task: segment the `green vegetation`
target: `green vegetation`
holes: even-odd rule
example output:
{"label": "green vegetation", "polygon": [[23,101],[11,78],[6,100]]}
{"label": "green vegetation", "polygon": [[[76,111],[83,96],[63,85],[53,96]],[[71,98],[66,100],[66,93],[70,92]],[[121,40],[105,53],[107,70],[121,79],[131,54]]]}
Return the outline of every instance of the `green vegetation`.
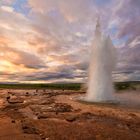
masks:
{"label": "green vegetation", "polygon": [[[83,84],[79,83],[52,83],[48,84],[0,84],[0,89],[54,89],[69,90],[80,90]],[[135,81],[133,82],[117,82],[113,85],[115,85],[115,89],[118,90],[125,90],[129,89],[134,90],[140,89],[140,81]],[[86,89],[87,88],[83,89],[86,90]]]}
{"label": "green vegetation", "polygon": [[140,89],[140,81],[131,81],[127,82],[116,82],[115,85],[115,89],[118,90],[135,90]]}
{"label": "green vegetation", "polygon": [[65,84],[61,83],[51,83],[49,84],[0,84],[0,89],[58,89],[67,90],[65,89],[70,90],[79,90],[81,85],[80,83],[63,83]]}

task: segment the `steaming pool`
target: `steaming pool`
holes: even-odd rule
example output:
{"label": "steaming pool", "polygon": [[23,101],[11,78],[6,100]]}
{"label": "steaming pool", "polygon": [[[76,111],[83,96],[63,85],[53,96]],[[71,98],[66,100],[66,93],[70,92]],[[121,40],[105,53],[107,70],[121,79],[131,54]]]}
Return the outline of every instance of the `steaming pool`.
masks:
{"label": "steaming pool", "polygon": [[107,106],[121,107],[125,107],[130,108],[140,109],[140,96],[139,91],[124,91],[126,92],[119,93],[115,93],[114,96],[115,97],[114,100],[98,101],[87,100],[86,97],[87,96],[76,96],[71,99],[82,104],[92,105]]}

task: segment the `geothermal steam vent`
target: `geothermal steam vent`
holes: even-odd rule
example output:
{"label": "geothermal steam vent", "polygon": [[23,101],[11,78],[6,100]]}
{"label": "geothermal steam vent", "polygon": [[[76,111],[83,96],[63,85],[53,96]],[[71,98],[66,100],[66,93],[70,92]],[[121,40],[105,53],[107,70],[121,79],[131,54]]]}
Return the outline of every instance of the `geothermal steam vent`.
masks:
{"label": "geothermal steam vent", "polygon": [[95,38],[93,42],[93,44],[91,48],[90,61],[89,69],[88,88],[87,94],[84,100],[92,102],[108,102],[113,100],[114,98],[113,93],[112,74],[113,69],[115,65],[115,60],[116,56],[115,49],[109,36],[107,37],[103,35],[102,34],[100,28],[100,23],[98,19],[95,32]]}

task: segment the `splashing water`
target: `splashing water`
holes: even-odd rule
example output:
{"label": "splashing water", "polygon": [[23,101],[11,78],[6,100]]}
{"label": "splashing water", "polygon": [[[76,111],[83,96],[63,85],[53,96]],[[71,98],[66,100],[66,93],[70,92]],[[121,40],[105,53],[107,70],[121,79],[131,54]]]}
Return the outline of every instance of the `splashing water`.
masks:
{"label": "splashing water", "polygon": [[107,37],[103,35],[102,34],[100,30],[100,23],[98,19],[95,32],[95,39],[94,39],[92,47],[91,46],[90,63],[89,68],[88,89],[86,97],[84,97],[84,100],[92,102],[106,102],[113,101],[114,99],[114,94],[113,96],[114,89],[113,91],[112,76],[112,72],[115,65],[116,55],[116,51],[109,36]]}

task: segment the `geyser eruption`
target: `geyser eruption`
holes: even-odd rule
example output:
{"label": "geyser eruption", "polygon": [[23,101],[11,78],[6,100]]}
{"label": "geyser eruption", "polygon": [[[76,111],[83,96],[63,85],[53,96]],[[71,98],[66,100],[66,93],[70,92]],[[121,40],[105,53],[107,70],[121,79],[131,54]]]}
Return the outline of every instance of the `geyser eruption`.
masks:
{"label": "geyser eruption", "polygon": [[99,19],[98,19],[95,32],[95,40],[94,38],[93,44],[91,48],[90,63],[89,68],[88,89],[86,97],[84,97],[84,100],[92,102],[109,102],[114,100],[113,89],[112,76],[112,72],[115,65],[115,60],[116,56],[115,49],[109,36],[107,37],[103,35],[102,34],[100,28],[100,23]]}

